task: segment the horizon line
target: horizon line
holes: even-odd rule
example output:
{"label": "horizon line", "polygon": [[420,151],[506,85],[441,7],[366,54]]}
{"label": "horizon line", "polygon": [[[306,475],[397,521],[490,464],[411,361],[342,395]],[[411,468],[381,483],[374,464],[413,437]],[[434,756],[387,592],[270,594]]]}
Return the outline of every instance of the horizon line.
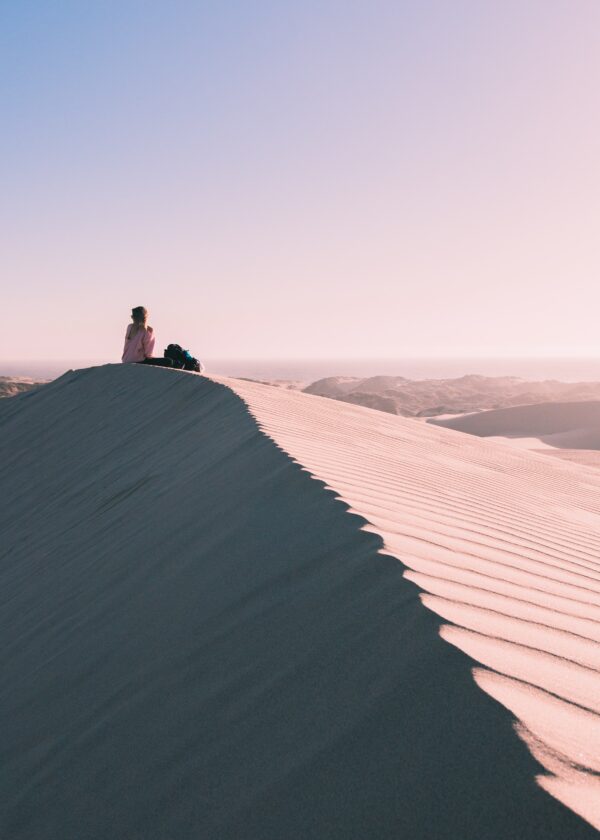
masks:
{"label": "horizon line", "polygon": [[[527,354],[470,354],[458,355],[441,353],[437,355],[427,354],[386,355],[370,356],[245,356],[204,356],[203,361],[236,362],[261,362],[268,361],[275,362],[359,361],[363,362],[374,361],[421,360],[457,360],[461,361],[474,360],[561,360],[566,359],[575,360],[579,359],[592,360],[597,359],[600,363],[600,352],[588,355],[580,354],[566,354],[562,355],[546,354],[535,355]],[[120,360],[114,360],[96,357],[47,357],[38,357],[0,358],[0,363],[22,364],[35,362],[48,364],[62,362],[91,362],[103,364],[121,364]]]}

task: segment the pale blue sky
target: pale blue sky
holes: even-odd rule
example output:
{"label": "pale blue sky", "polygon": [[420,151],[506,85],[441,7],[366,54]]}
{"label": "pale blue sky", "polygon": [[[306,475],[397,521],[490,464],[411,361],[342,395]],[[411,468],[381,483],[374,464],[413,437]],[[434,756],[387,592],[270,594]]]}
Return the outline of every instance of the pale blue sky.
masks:
{"label": "pale blue sky", "polygon": [[31,2],[0,2],[0,95],[1,131],[0,265],[3,293],[0,358],[29,357],[117,358],[131,306],[148,306],[160,345],[177,340],[204,357],[306,357],[600,353],[597,331],[600,199],[599,146],[600,4],[593,0],[448,0],[312,2]]}

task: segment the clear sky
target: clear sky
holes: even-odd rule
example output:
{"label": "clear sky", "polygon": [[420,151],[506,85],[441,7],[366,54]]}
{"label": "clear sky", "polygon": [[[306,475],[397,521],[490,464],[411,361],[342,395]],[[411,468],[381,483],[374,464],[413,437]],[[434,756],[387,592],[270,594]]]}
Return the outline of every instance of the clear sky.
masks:
{"label": "clear sky", "polygon": [[399,357],[405,355],[599,354],[600,184],[600,4],[597,0],[263,0],[187,2],[176,0],[6,0],[0,4],[0,272],[2,287],[0,358],[118,358],[131,306],[146,305],[161,346],[175,340],[202,357]]}

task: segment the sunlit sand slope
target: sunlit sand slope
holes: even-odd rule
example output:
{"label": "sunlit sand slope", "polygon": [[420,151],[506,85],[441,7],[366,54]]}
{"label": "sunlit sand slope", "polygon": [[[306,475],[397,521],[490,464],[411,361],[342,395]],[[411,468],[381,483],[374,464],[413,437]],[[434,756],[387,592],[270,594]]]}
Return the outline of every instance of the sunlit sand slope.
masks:
{"label": "sunlit sand slope", "polygon": [[[483,441],[316,397],[240,382],[222,381],[156,368],[114,365],[69,373],[41,389],[0,403],[0,633],[2,638],[0,836],[12,840],[300,840],[584,838],[596,837],[593,793],[598,751],[596,675],[600,602],[598,486],[589,470],[497,449]],[[517,717],[525,743],[513,731]]]}
{"label": "sunlit sand slope", "polygon": [[[241,381],[233,386],[267,434],[311,473],[337,492],[384,542],[384,550],[407,566],[405,577],[420,586],[422,603],[445,621],[440,631],[442,638],[474,659],[473,677],[478,685],[515,715],[517,732],[547,772],[536,774],[540,786],[600,829],[600,575],[600,476],[589,469],[452,432],[313,397],[280,392]],[[573,407],[566,405],[551,427],[573,421]],[[588,418],[599,407],[589,403],[578,410]]]}

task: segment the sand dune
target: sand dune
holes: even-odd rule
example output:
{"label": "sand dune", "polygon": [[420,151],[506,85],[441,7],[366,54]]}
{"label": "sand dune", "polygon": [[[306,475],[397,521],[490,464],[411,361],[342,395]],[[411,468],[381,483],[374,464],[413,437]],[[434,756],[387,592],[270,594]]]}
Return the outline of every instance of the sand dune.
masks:
{"label": "sand dune", "polygon": [[524,405],[467,415],[457,418],[427,421],[431,423],[482,437],[495,436],[526,438],[536,438],[550,445],[568,448],[600,449],[600,401],[584,401],[580,402],[549,402],[533,405]]}
{"label": "sand dune", "polygon": [[585,468],[364,408],[259,384],[146,367],[113,365],[69,373],[44,388],[1,403],[0,410],[2,532],[0,628],[4,639],[1,712],[6,771],[0,780],[2,835],[15,840],[102,838],[274,838],[438,838],[592,838],[600,824],[598,805],[600,618],[600,475]]}
{"label": "sand dune", "polygon": [[483,412],[460,417],[429,420],[433,424],[475,435],[508,442],[515,446],[529,449],[576,463],[596,468],[600,467],[600,401],[586,401],[581,402],[547,403]]}
{"label": "sand dune", "polygon": [[[336,491],[384,539],[384,549],[408,566],[406,576],[421,587],[423,604],[456,626],[443,626],[441,636],[492,671],[476,671],[478,684],[512,711],[520,721],[519,733],[552,776],[540,776],[540,784],[600,829],[600,786],[595,777],[600,761],[600,624],[600,479],[572,464],[551,462],[531,453],[517,452],[463,436],[431,435],[407,421],[349,409],[344,413],[318,398],[303,402],[301,395],[286,395],[287,406],[274,403],[269,392],[246,385],[236,387],[265,431],[287,452]],[[551,420],[538,406],[510,414],[544,416],[549,434],[564,433],[576,417],[591,424],[598,415],[599,404],[555,405]],[[469,421],[475,427],[486,415],[445,422],[444,426]]]}

